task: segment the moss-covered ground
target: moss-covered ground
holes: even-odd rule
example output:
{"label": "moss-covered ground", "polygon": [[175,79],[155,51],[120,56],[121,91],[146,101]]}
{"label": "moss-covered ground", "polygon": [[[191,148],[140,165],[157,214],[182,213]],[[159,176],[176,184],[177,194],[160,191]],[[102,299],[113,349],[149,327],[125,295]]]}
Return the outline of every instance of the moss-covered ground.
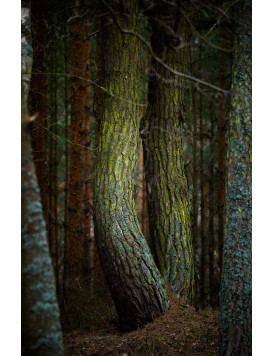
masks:
{"label": "moss-covered ground", "polygon": [[165,314],[136,331],[125,333],[119,332],[118,319],[114,307],[109,304],[103,305],[99,299],[93,308],[89,315],[90,324],[86,323],[83,329],[73,331],[64,333],[65,356],[102,356],[106,355],[121,356],[155,356],[166,355],[213,356],[219,354],[219,314],[217,310],[208,309],[196,311],[193,307],[186,304],[183,299],[169,295],[171,305],[169,310]]}

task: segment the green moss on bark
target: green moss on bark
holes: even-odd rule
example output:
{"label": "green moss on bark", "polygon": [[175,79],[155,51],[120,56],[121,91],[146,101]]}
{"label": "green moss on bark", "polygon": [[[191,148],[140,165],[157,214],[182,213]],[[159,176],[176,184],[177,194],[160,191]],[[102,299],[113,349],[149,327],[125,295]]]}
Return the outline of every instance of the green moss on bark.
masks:
{"label": "green moss on bark", "polygon": [[[187,183],[184,171],[182,125],[184,118],[184,79],[174,75],[152,58],[148,97],[149,103],[145,119],[145,128],[143,136],[145,168],[147,185],[151,247],[158,267],[166,283],[171,285],[174,293],[185,297],[186,301],[192,302],[193,298],[194,269],[191,233],[190,208]],[[186,30],[182,18],[179,18],[175,8],[159,1],[155,9],[157,13],[157,20],[151,19],[152,33],[151,45],[156,55],[172,68],[184,73],[186,69]]]}
{"label": "green moss on bark", "polygon": [[114,95],[103,94],[102,116],[100,120],[101,127],[95,177],[95,236],[101,262],[111,294],[114,300],[122,329],[127,330],[133,329],[147,322],[151,321],[165,310],[168,306],[166,292],[143,235],[140,230],[135,209],[134,195],[134,174],[136,170],[140,112],[139,99],[139,66],[140,44],[136,36],[124,34],[119,28],[132,30],[138,33],[139,29],[138,12],[138,2],[126,1],[122,7],[116,8],[115,2],[108,3],[108,7],[113,7],[106,22],[114,18],[114,23],[103,28],[103,86]]}

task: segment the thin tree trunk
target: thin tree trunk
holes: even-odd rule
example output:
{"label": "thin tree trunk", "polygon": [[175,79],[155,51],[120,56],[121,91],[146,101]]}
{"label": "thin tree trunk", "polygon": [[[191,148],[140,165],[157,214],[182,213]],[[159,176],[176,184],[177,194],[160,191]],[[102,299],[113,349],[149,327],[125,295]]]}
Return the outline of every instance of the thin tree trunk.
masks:
{"label": "thin tree trunk", "polygon": [[148,212],[147,201],[146,186],[145,173],[144,160],[143,145],[141,142],[140,147],[139,168],[139,195],[138,200],[139,210],[141,218],[141,228],[142,232],[145,237],[148,244],[149,244],[149,229]]}
{"label": "thin tree trunk", "polygon": [[252,73],[251,62],[252,50],[251,1],[246,1],[235,6],[236,19],[236,47],[234,55],[234,63],[232,75],[231,104],[227,158],[226,202],[225,213],[225,234],[223,254],[223,263],[220,296],[220,356],[226,356],[239,355],[248,356],[252,354],[252,341],[251,310],[252,306],[251,283],[251,246],[252,210],[251,147],[251,138],[252,126],[251,118],[252,112],[251,97]]}
{"label": "thin tree trunk", "polygon": [[[198,171],[197,148],[197,118],[197,90],[194,85],[192,94],[193,100],[193,242],[194,256],[198,255],[197,254],[198,248],[198,216],[199,212],[198,201]],[[198,286],[197,267],[195,268],[194,285],[194,304],[197,308],[198,304]],[[196,266],[196,258],[194,263]]]}
{"label": "thin tree trunk", "polygon": [[209,229],[208,233],[209,239],[209,289],[210,303],[213,307],[214,301],[214,209],[214,205],[215,207],[214,200],[214,137],[214,117],[212,112],[211,114],[211,124],[210,128],[211,132],[210,155],[209,166],[209,205],[208,203]]}
{"label": "thin tree trunk", "polygon": [[[92,261],[91,250],[92,246],[91,235],[92,213],[92,203],[91,198],[92,198],[91,175],[91,168],[92,164],[91,159],[91,126],[90,103],[90,87],[87,87],[86,94],[85,117],[85,157],[84,168],[85,174],[84,197],[84,231],[83,254],[83,284],[85,292],[87,298],[91,298],[92,286]],[[86,66],[86,73],[88,74],[90,71],[90,59],[88,56]],[[89,46],[86,50],[90,52],[91,48],[91,42],[89,42]]]}
{"label": "thin tree trunk", "polygon": [[69,137],[69,77],[68,79],[69,69],[68,57],[69,53],[68,46],[68,42],[67,35],[68,37],[67,25],[66,20],[67,22],[67,8],[65,4],[64,32],[64,62],[65,78],[64,76],[65,82],[65,177],[64,200],[64,255],[63,262],[64,266],[63,273],[63,299],[65,294],[65,284],[67,280],[67,263],[68,265],[67,256],[67,247],[68,225],[68,209],[69,187],[69,141],[68,143]]}
{"label": "thin tree trunk", "polygon": [[[201,205],[200,203],[201,215],[200,233],[201,241],[201,252],[200,273],[200,299],[202,306],[205,302],[205,193],[204,170],[204,147],[203,114],[203,94],[200,90],[199,107],[199,131],[200,153],[200,185]],[[200,75],[201,77],[201,72],[202,50],[201,46],[200,44],[199,51],[200,64],[199,67]]]}
{"label": "thin tree trunk", "polygon": [[[110,19],[114,19],[113,23],[105,26],[102,33],[103,57],[103,85],[107,91],[103,95],[102,115],[100,125],[99,147],[95,172],[95,196],[94,201],[95,235],[102,267],[120,320],[120,326],[122,330],[131,330],[151,321],[168,308],[168,302],[161,278],[139,226],[136,213],[134,198],[134,191],[135,187],[133,177],[136,171],[138,147],[140,109],[139,105],[140,63],[140,43],[136,36],[122,33],[121,28],[139,33],[138,2],[128,0],[123,2],[122,6],[116,5],[115,1],[109,2],[105,5],[110,12]],[[109,19],[105,18],[105,23],[109,23]]]}
{"label": "thin tree trunk", "polygon": [[83,201],[84,187],[83,176],[85,136],[87,88],[89,84],[85,79],[90,79],[90,74],[87,70],[87,64],[90,54],[90,39],[88,38],[89,20],[89,14],[88,2],[84,2],[81,6],[77,6],[79,1],[75,0],[73,4],[71,26],[71,114],[70,137],[71,142],[70,157],[69,192],[68,226],[67,247],[67,279],[65,283],[65,305],[67,313],[66,316],[66,327],[72,329],[81,325],[81,321],[85,314],[84,305],[81,300],[83,293],[83,238],[84,234],[83,217]]}
{"label": "thin tree trunk", "polygon": [[[56,75],[52,75],[50,78],[50,89],[49,110],[50,116],[49,129],[50,133],[49,138],[49,156],[48,160],[49,168],[49,181],[48,196],[49,218],[48,239],[49,243],[50,253],[52,260],[55,275],[56,287],[58,286],[58,266],[57,255],[58,235],[57,216],[57,191],[56,193],[57,186],[57,174],[56,149],[57,141],[56,143],[57,118],[56,95]],[[51,73],[55,73],[56,68],[55,57],[55,49],[53,43],[50,48],[49,59],[49,65]]]}
{"label": "thin tree trunk", "polygon": [[47,241],[46,228],[41,202],[40,193],[32,157],[31,142],[29,131],[29,118],[27,112],[26,98],[23,98],[22,103],[22,171],[22,221],[22,309],[22,344],[25,355],[34,356],[42,356],[63,355],[62,334],[59,318],[59,314],[54,282],[54,278]]}
{"label": "thin tree trunk", "polygon": [[[93,288],[94,294],[101,295],[105,295],[108,293],[105,293],[107,287],[105,279],[104,274],[101,267],[100,261],[96,239],[94,239],[93,254]],[[102,90],[97,86],[95,90],[96,100],[96,116],[95,139],[95,167],[97,158],[99,146],[100,129],[100,125],[102,114]],[[103,18],[99,17],[98,22],[98,27],[99,31],[97,35],[96,50],[96,60],[97,82],[98,85],[102,86],[102,60],[103,56],[102,49],[102,19]],[[98,7],[100,12],[101,8],[99,4]]]}
{"label": "thin tree trunk", "polygon": [[[217,180],[218,202],[218,227],[219,249],[219,268],[221,274],[222,267],[223,251],[224,229],[224,213],[225,191],[225,166],[224,162],[225,158],[225,97],[222,93],[220,96],[220,113],[218,123],[218,171]],[[225,89],[226,62],[226,52],[221,51],[220,56],[220,88]],[[226,27],[221,25],[221,41],[220,46],[225,48],[226,44]]]}
{"label": "thin tree trunk", "polygon": [[33,46],[33,61],[31,81],[30,102],[30,115],[32,116],[36,114],[36,118],[32,126],[31,135],[32,140],[33,156],[38,182],[41,192],[41,199],[43,208],[43,212],[46,223],[48,226],[48,197],[47,193],[48,189],[47,171],[46,162],[46,132],[45,127],[47,126],[46,117],[46,95],[47,89],[45,71],[46,73],[45,55],[46,51],[45,36],[46,31],[45,12],[46,5],[44,0],[35,0],[31,2],[31,27]]}
{"label": "thin tree trunk", "polygon": [[[184,94],[185,88],[184,79],[174,75],[152,58],[149,84],[148,105],[145,121],[145,129],[143,134],[144,156],[145,161],[148,198],[150,233],[150,245],[157,265],[165,282],[170,285],[175,294],[183,296],[187,302],[193,302],[194,268],[191,235],[190,208],[187,183],[184,170],[182,128],[185,113],[184,102]],[[181,72],[186,72],[187,53],[184,47],[178,50],[177,45],[186,42],[186,30],[182,18],[178,18],[177,11],[163,2],[159,2],[155,9],[157,20],[151,19],[152,29],[151,45],[157,56],[170,66]],[[171,26],[175,31],[171,30]]]}

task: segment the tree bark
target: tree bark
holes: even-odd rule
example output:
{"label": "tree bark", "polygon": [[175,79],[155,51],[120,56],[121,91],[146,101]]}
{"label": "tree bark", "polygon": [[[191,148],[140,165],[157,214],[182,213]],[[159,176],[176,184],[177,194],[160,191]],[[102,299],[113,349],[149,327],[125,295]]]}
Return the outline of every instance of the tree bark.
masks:
{"label": "tree bark", "polygon": [[44,0],[40,1],[35,0],[31,2],[31,25],[33,53],[33,60],[31,81],[30,102],[30,115],[32,116],[36,114],[36,118],[32,126],[31,137],[32,141],[33,157],[39,185],[41,192],[41,199],[43,208],[43,212],[46,223],[48,226],[48,186],[46,160],[46,132],[45,128],[47,124],[46,116],[46,95],[47,89],[45,72],[46,72],[45,56],[46,46],[45,40],[46,32],[46,22],[45,18],[46,5]]}
{"label": "tree bark", "polygon": [[214,228],[214,215],[215,211],[214,196],[214,137],[215,139],[214,132],[214,117],[212,112],[211,114],[211,121],[210,125],[211,135],[210,149],[209,172],[209,202],[208,206],[209,226],[208,236],[209,238],[209,250],[208,254],[209,260],[209,287],[210,305],[213,306],[214,304],[214,292],[215,294],[214,285]]}
{"label": "tree bark", "polygon": [[[217,180],[218,202],[218,227],[219,249],[219,268],[221,274],[223,259],[223,252],[224,230],[224,214],[225,192],[225,133],[225,97],[222,93],[220,96],[220,113],[218,123],[218,171]],[[220,88],[225,89],[226,62],[226,52],[221,51],[220,56]],[[226,27],[221,25],[221,42],[220,46],[225,49],[226,43]]]}
{"label": "tree bark", "polygon": [[[205,291],[205,248],[205,238],[206,240],[205,231],[205,212],[206,208],[205,203],[205,190],[204,167],[204,132],[203,125],[204,127],[203,118],[203,94],[201,90],[199,100],[199,132],[200,154],[200,193],[201,199],[200,203],[201,215],[200,231],[201,245],[201,251],[200,274],[200,303],[204,306],[206,296]],[[201,72],[202,66],[201,68],[202,54],[202,47],[200,43],[199,50],[199,66],[200,78],[201,76]]]}
{"label": "tree bark", "polygon": [[[173,292],[184,297],[187,302],[192,302],[193,298],[194,278],[194,266],[191,235],[190,206],[187,183],[184,170],[182,127],[184,119],[184,92],[185,88],[184,79],[174,75],[152,58],[149,84],[148,105],[145,121],[145,127],[143,135],[144,154],[148,200],[150,231],[150,245],[157,265],[165,282],[171,285]],[[187,53],[183,45],[186,41],[186,31],[182,18],[178,17],[177,9],[158,1],[155,11],[157,18],[151,18],[152,30],[151,44],[154,53],[172,68],[184,73],[186,69],[186,63]]]}
{"label": "tree bark", "polygon": [[68,226],[68,210],[69,188],[69,128],[69,80],[68,76],[69,72],[69,60],[68,40],[67,19],[68,13],[66,4],[64,4],[65,9],[64,10],[64,64],[65,78],[64,76],[65,86],[65,119],[65,177],[64,200],[64,247],[63,254],[64,252],[63,263],[64,267],[63,272],[63,302],[64,304],[65,286],[67,279],[67,271],[68,267],[67,254],[67,248]]}
{"label": "tree bark", "polygon": [[[85,117],[85,147],[84,151],[85,155],[84,166],[84,174],[85,178],[84,191],[84,230],[83,253],[83,283],[85,294],[87,299],[91,298],[92,288],[92,258],[91,251],[92,245],[91,235],[92,213],[92,190],[91,171],[92,167],[91,154],[91,126],[90,103],[90,87],[87,87],[86,94]],[[86,70],[87,75],[90,71],[90,57],[87,57]],[[88,49],[88,45],[86,50],[90,52],[91,46],[91,41]]]}
{"label": "tree bark", "polygon": [[89,12],[88,1],[84,2],[79,6],[78,1],[75,0],[73,4],[71,26],[71,114],[70,137],[71,142],[70,157],[69,189],[68,224],[67,249],[67,272],[65,284],[66,328],[72,329],[80,326],[84,312],[84,304],[81,299],[83,295],[83,282],[82,278],[83,266],[83,246],[84,228],[83,215],[84,173],[83,169],[84,163],[84,148],[86,137],[85,131],[87,90],[89,83],[84,79],[90,79],[90,75],[87,65],[90,54],[89,21]]}
{"label": "tree bark", "polygon": [[225,234],[223,254],[223,264],[220,297],[220,355],[252,355],[251,342],[251,227],[252,222],[251,193],[251,78],[251,56],[252,52],[251,31],[251,1],[246,1],[238,4],[235,10],[236,18],[236,31],[237,39],[232,77],[232,86],[231,109],[229,125],[229,134],[227,158],[226,202],[225,213]]}
{"label": "tree bark", "polygon": [[[55,73],[49,78],[50,81],[49,86],[49,121],[48,125],[50,133],[49,138],[49,149],[48,162],[49,170],[48,174],[49,178],[48,189],[48,237],[50,253],[54,270],[56,285],[58,291],[59,278],[58,267],[58,235],[57,194],[57,187],[58,183],[57,178],[57,169],[58,165],[57,150],[57,136],[56,138],[57,130],[57,78]],[[51,32],[52,38],[52,42],[49,49],[49,67],[52,74],[56,72],[56,37],[53,29],[54,27],[52,21],[52,27]],[[51,9],[52,13],[54,11],[52,7]]]}
{"label": "tree bark", "polygon": [[26,99],[22,99],[22,174],[21,178],[22,186],[22,343],[25,355],[34,356],[42,356],[63,355],[62,336],[61,328],[59,320],[59,314],[54,282],[54,278],[47,240],[46,225],[43,215],[43,211],[41,203],[40,191],[35,172],[32,156],[29,120],[26,104]]}
{"label": "tree bark", "polygon": [[[135,188],[133,177],[136,171],[138,147],[140,109],[139,105],[139,77],[140,43],[137,37],[131,34],[125,34],[122,29],[139,33],[138,2],[127,0],[121,6],[117,6],[114,0],[104,4],[109,12],[109,18],[105,18],[105,25],[102,31],[103,59],[102,67],[103,71],[102,75],[103,85],[108,92],[103,91],[102,102],[102,116],[100,120],[100,130],[98,154],[96,161],[95,178],[95,196],[94,201],[95,235],[102,267],[120,320],[120,326],[122,330],[131,330],[151,321],[165,311],[169,304],[161,278],[138,224],[133,193]],[[107,25],[111,19],[113,23]]]}

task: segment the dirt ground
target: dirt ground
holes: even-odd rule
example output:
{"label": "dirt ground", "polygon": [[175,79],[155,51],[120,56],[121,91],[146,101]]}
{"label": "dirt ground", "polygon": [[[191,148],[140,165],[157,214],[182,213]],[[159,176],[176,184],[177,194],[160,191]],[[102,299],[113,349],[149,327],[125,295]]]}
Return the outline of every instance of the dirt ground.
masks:
{"label": "dirt ground", "polygon": [[171,307],[166,313],[154,321],[135,331],[127,333],[120,333],[118,326],[118,320],[114,310],[108,312],[108,316],[101,325],[93,315],[93,325],[87,326],[83,329],[64,334],[65,356],[102,356],[106,355],[121,356],[156,356],[165,355],[213,356],[218,355],[219,347],[219,312],[209,309],[197,311],[192,307],[184,303],[184,301],[173,296],[169,296]]}

